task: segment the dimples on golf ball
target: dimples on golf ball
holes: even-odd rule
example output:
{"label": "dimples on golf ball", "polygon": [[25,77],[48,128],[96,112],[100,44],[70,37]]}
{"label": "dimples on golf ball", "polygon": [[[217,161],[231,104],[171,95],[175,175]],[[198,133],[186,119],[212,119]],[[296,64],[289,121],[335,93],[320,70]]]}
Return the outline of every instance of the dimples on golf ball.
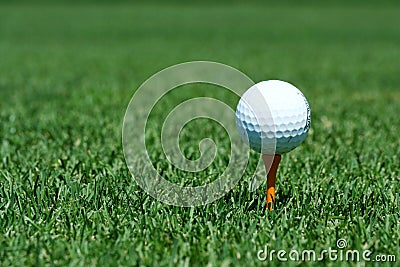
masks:
{"label": "dimples on golf ball", "polygon": [[276,80],[268,80],[254,85],[244,93],[239,102],[236,111],[236,124],[239,132],[243,140],[248,143],[251,149],[264,154],[282,154],[290,151],[297,147],[306,137],[310,127],[311,117],[311,113],[308,102],[299,89],[287,82]]}

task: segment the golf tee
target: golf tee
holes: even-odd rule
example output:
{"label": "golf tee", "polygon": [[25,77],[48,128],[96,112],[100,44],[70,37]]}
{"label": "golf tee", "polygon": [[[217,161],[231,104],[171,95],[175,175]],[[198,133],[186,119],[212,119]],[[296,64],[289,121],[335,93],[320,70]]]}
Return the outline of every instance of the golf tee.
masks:
{"label": "golf tee", "polygon": [[270,210],[271,211],[273,210],[273,206],[275,202],[275,196],[276,176],[279,164],[281,159],[281,155],[263,155],[262,157],[263,159],[267,174],[267,180],[266,201],[266,208]]}

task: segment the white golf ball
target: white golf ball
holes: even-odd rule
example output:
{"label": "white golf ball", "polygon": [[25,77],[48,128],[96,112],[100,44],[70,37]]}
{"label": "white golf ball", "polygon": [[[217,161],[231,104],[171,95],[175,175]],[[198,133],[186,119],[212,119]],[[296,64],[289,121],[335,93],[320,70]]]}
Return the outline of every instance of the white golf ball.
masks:
{"label": "white golf ball", "polygon": [[254,150],[261,153],[269,155],[274,154],[282,154],[290,151],[297,147],[306,137],[310,128],[311,116],[311,111],[308,103],[305,97],[299,89],[289,83],[278,80],[269,80],[255,84],[244,93],[239,102],[236,111],[236,124],[239,132],[243,140]]}

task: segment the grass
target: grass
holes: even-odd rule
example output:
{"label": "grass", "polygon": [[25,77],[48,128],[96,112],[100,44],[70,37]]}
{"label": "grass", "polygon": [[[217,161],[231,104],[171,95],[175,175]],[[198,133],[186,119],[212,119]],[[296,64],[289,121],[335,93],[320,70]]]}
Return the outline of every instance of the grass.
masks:
{"label": "grass", "polygon": [[[266,264],[257,260],[257,252],[268,244],[269,249],[299,250],[336,248],[336,239],[345,238],[351,249],[370,249],[374,254],[392,254],[397,256],[397,266],[400,260],[399,197],[399,168],[400,60],[400,7],[394,3],[374,5],[315,4],[306,5],[234,5],[183,5],[96,4],[68,5],[0,4],[0,156],[0,266],[54,265],[59,266],[172,265],[249,266]],[[295,83],[308,98],[312,111],[311,131],[304,144],[284,157],[279,170],[276,211],[264,212],[264,185],[252,193],[248,191],[249,175],[257,162],[252,158],[245,176],[233,190],[211,205],[192,208],[172,207],[156,201],[137,186],[126,167],[122,151],[121,132],[125,109],[136,88],[154,73],[170,65],[190,60],[209,60],[221,62],[242,70],[254,80],[279,79]],[[219,149],[218,160],[208,170],[215,174],[224,170],[229,143],[223,130],[216,124],[200,121],[185,129],[183,150],[196,158],[197,141],[208,131],[213,133]],[[173,93],[155,114],[146,135],[153,143],[149,151],[154,164],[173,181],[179,172],[170,168],[161,155],[158,126],[162,121],[157,114],[179,102]],[[205,89],[187,97],[205,94],[221,99],[234,107],[238,99],[221,90],[209,92]],[[203,173],[197,176],[201,183],[213,178]],[[179,179],[194,177],[188,173]],[[324,264],[338,265],[326,260]],[[271,265],[281,264],[276,259]]]}

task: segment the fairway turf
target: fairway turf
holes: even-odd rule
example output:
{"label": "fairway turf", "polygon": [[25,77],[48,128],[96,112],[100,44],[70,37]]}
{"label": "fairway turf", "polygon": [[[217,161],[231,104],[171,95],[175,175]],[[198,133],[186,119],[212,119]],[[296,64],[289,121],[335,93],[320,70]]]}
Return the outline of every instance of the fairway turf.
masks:
{"label": "fairway turf", "polygon": [[[267,264],[256,259],[260,249],[311,250],[336,249],[336,240],[344,237],[350,249],[370,249],[374,254],[394,254],[398,261],[390,266],[399,265],[400,259],[400,173],[399,169],[400,141],[400,6],[394,3],[345,6],[341,4],[277,5],[199,5],[159,4],[149,5],[109,4],[53,5],[0,5],[0,266],[46,265],[65,266],[109,266],[124,265],[169,266],[219,266],[224,265],[249,266]],[[132,179],[124,160],[121,142],[121,130],[125,110],[135,90],[150,76],[168,66],[190,60],[210,60],[230,65],[244,72],[256,82],[268,79],[285,80],[300,88],[309,101],[312,113],[311,130],[305,142],[297,149],[284,155],[278,172],[276,210],[265,213],[265,183],[255,192],[249,192],[250,173],[255,169],[257,153],[253,155],[245,175],[234,189],[212,204],[193,208],[168,206],[147,195]],[[159,137],[164,112],[180,102],[178,93],[172,93],[168,101],[162,102],[149,123],[146,139],[149,143],[149,155],[155,165],[169,180],[188,185],[200,185],[215,179],[227,166],[230,144],[225,131],[217,124],[202,120],[187,127],[183,134],[182,149],[189,158],[198,156],[198,143],[205,131],[211,132],[218,145],[218,157],[207,172],[187,174],[170,167],[163,157]],[[183,95],[182,99],[203,95],[215,97],[234,107],[239,99],[222,89],[207,90],[207,86],[193,85],[193,95]],[[356,264],[324,261],[332,266]],[[288,262],[284,265],[298,265],[300,262]]]}

